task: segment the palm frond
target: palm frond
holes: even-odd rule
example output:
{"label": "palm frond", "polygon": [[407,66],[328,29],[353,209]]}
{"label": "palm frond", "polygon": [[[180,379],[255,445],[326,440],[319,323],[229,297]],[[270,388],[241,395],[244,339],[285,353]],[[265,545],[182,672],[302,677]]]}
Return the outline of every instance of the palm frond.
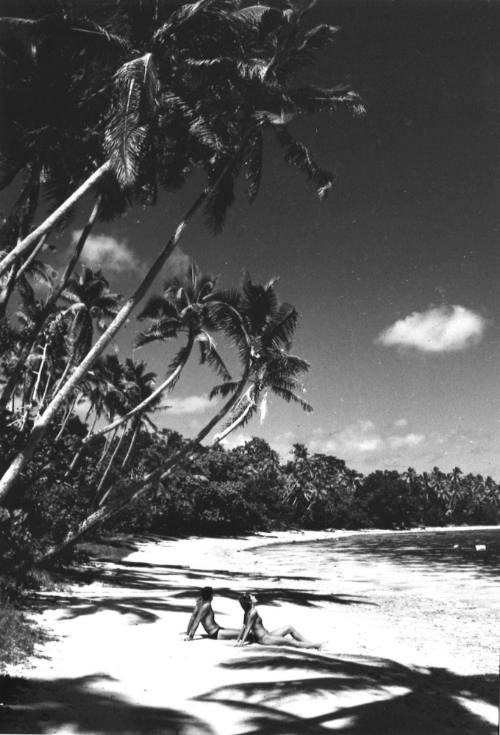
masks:
{"label": "palm frond", "polygon": [[262,174],[263,152],[263,140],[261,131],[257,130],[250,138],[248,144],[244,157],[244,162],[245,176],[247,183],[247,191],[250,202],[254,201],[259,192]]}
{"label": "palm frond", "polygon": [[125,63],[115,74],[115,101],[104,139],[104,146],[116,177],[122,187],[127,188],[136,181],[139,171],[141,155],[144,149],[149,130],[149,123],[157,107],[159,83],[155,64],[151,53],[147,53],[142,56]]}
{"label": "palm frond", "polygon": [[279,70],[282,74],[289,75],[304,68],[308,64],[312,63],[316,58],[317,54],[328,44],[332,42],[339,30],[338,27],[325,24],[321,24],[307,31],[304,35],[301,42],[299,42],[295,48],[290,49],[286,58],[279,65]]}
{"label": "palm frond", "polygon": [[305,411],[309,413],[313,411],[313,407],[307,402],[301,398],[291,391],[285,389],[278,386],[270,386],[271,390],[277,395],[288,403],[293,402],[298,404]]}
{"label": "palm frond", "polygon": [[270,324],[264,336],[265,343],[269,340],[273,347],[277,349],[284,347],[288,350],[297,324],[299,316],[297,310],[290,304],[283,303],[279,306],[275,317]]}
{"label": "palm frond", "polygon": [[366,113],[366,108],[360,96],[349,85],[340,85],[333,88],[323,88],[311,86],[307,86],[288,90],[288,95],[297,111],[301,113],[311,114],[323,112],[334,112],[342,108],[344,108],[354,115],[360,117]]}
{"label": "palm frond", "polygon": [[235,391],[240,385],[240,381],[227,381],[212,388],[209,394],[209,400],[217,396],[226,397]]}
{"label": "palm frond", "polygon": [[275,130],[278,140],[285,151],[285,159],[287,163],[299,169],[314,186],[317,194],[321,200],[325,198],[335,179],[333,174],[318,166],[311,157],[309,150],[302,142],[295,140],[284,126],[278,126]]}
{"label": "palm frond", "polygon": [[141,347],[154,341],[165,340],[177,337],[179,332],[179,324],[178,320],[158,319],[160,320],[155,320],[145,332],[140,332],[136,337],[134,343],[135,347]]}
{"label": "palm frond", "polygon": [[227,368],[223,359],[217,350],[214,341],[210,339],[199,339],[200,359],[200,363],[202,364],[206,363],[226,382],[231,380],[231,376]]}
{"label": "palm frond", "polygon": [[[139,320],[150,319],[159,319],[163,318],[178,319],[178,311],[175,305],[167,298],[161,295],[153,295],[148,301],[143,309],[137,317]],[[167,284],[164,289],[167,290]]]}

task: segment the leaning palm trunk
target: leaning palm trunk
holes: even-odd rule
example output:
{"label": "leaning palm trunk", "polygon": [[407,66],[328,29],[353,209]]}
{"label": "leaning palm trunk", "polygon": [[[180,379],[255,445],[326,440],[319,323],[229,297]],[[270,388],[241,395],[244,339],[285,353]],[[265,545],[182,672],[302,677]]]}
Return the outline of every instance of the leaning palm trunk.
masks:
{"label": "leaning palm trunk", "polygon": [[35,404],[37,403],[38,395],[38,391],[39,387],[44,366],[46,361],[48,344],[46,340],[43,348],[43,352],[35,384],[32,395],[31,402]]}
{"label": "leaning palm trunk", "polygon": [[193,338],[191,335],[185,348],[184,359],[166,379],[166,380],[146,398],[132,409],[126,414],[90,436],[85,437],[82,442],[83,446],[97,438],[117,428],[125,422],[129,421],[132,417],[144,411],[151,403],[174,383],[176,382],[180,374],[184,368],[190,356],[194,342]]}
{"label": "leaning palm trunk", "polygon": [[13,393],[15,389],[26,362],[27,357],[33,349],[41,329],[50,315],[57,301],[61,295],[79,259],[84,246],[97,218],[100,209],[101,197],[98,196],[88,220],[80,236],[76,245],[72,256],[69,262],[58,286],[54,291],[41,311],[37,316],[31,329],[25,339],[24,345],[17,361],[0,397],[0,410],[6,406],[10,397]]}
{"label": "leaning palm trunk", "polygon": [[121,465],[121,469],[125,468],[132,454],[133,449],[137,440],[140,428],[140,418],[136,420],[136,423],[128,449],[123,461]]}
{"label": "leaning palm trunk", "polygon": [[16,279],[18,280],[27,270],[31,265],[38,255],[42,249],[46,241],[48,233],[45,233],[39,240],[21,267],[19,268]]}
{"label": "leaning palm trunk", "polygon": [[63,434],[67,424],[69,420],[80,397],[80,394],[77,394],[71,402],[68,407],[59,431],[55,438],[55,441],[59,440]]}
{"label": "leaning palm trunk", "polygon": [[[142,479],[128,486],[124,492],[116,493],[115,497],[104,506],[103,502],[115,493],[118,489],[116,483],[110,487],[101,501],[101,506],[87,517],[74,531],[68,533],[61,543],[51,547],[34,561],[38,565],[47,563],[75,544],[80,538],[100,524],[110,519],[151,490],[161,481],[167,479],[173,468],[182,459],[188,455],[191,450],[190,446],[186,446],[167,459],[161,467],[151,472]],[[198,443],[228,414],[241,397],[245,388],[249,371],[248,365],[236,391],[211,421],[199,432],[194,441]]]}
{"label": "leaning palm trunk", "polygon": [[4,317],[6,313],[9,300],[14,290],[18,270],[16,264],[13,264],[9,273],[5,284],[0,293],[0,320]]}
{"label": "leaning palm trunk", "polygon": [[107,455],[109,450],[113,443],[117,433],[119,429],[115,429],[112,436],[107,436],[105,440],[104,446],[99,459],[96,465],[96,473],[103,463],[105,458]]}
{"label": "leaning palm trunk", "polygon": [[215,192],[222,180],[233,167],[237,156],[243,148],[251,132],[251,128],[244,136],[235,154],[222,170],[216,180],[211,186],[207,186],[189,209],[181,222],[134,293],[127,299],[114,319],[65,384],[47,407],[45,411],[35,422],[30,436],[26,445],[16,456],[0,480],[0,502],[4,501],[16,480],[33,454],[36,448],[46,433],[53,419],[60,407],[86,374],[97,358],[109,345],[128,318],[133,310],[142,299],[181,239],[188,224],[198,210],[208,197]]}
{"label": "leaning palm trunk", "polygon": [[[96,503],[108,477],[117,455],[122,445],[126,435],[126,430],[124,430],[121,435],[113,451],[106,467],[104,471],[97,487],[95,497]],[[105,494],[99,503],[100,506],[103,502],[107,494]]]}
{"label": "leaning palm trunk", "polygon": [[233,431],[240,425],[244,422],[251,410],[255,408],[255,403],[252,398],[248,395],[248,403],[244,410],[221,432],[214,438],[214,444],[220,443],[227,435]]}
{"label": "leaning palm trunk", "polygon": [[98,169],[69,197],[36,228],[13,248],[0,262],[0,276],[7,271],[13,265],[20,260],[23,255],[28,252],[37,239],[43,236],[59,222],[83,196],[89,192],[111,169],[111,163],[107,161]]}

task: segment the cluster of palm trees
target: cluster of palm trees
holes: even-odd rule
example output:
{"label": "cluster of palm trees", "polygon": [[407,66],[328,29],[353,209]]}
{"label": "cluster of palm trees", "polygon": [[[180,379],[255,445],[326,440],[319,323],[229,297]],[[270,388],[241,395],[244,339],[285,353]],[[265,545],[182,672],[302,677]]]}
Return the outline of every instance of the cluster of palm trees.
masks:
{"label": "cluster of palm trees", "polygon": [[[238,426],[243,425],[265,403],[269,391],[287,401],[297,402],[305,411],[312,409],[301,396],[301,380],[309,364],[289,351],[298,316],[294,306],[278,301],[274,279],[265,285],[255,284],[247,273],[240,289],[218,290],[216,279],[202,274],[193,263],[184,276],[174,278],[165,283],[163,292],[150,298],[138,318],[148,326],[137,334],[136,345],[139,349],[154,341],[162,341],[169,356],[171,343],[181,339],[180,349],[165,359],[167,369],[163,381],[148,370],[145,362],[127,358],[122,364],[114,353],[100,357],[72,392],[52,423],[51,430],[55,441],[63,439],[67,431],[75,432],[70,421],[86,425],[77,450],[68,465],[66,476],[69,483],[88,447],[100,446],[100,454],[92,481],[96,489],[88,516],[78,530],[72,532],[57,551],[131,502],[166,480],[173,467],[194,450],[188,443],[178,452],[166,455],[155,470],[138,478],[118,495],[111,479],[119,456],[121,476],[125,477],[141,432],[158,432],[153,413],[169,407],[163,403],[179,380],[194,348],[198,344],[200,361],[214,370],[219,381],[210,395],[225,398],[212,419],[198,432],[194,442],[199,443],[225,418],[227,423],[212,442],[218,443]],[[3,394],[8,392],[9,421],[26,435],[69,372],[73,371],[92,343],[95,329],[102,330],[120,307],[120,298],[111,292],[102,273],[82,267],[80,275],[70,279],[36,337],[32,339],[29,321],[37,321],[37,311],[43,311],[53,295],[50,289],[44,301],[29,301],[19,313],[21,329],[11,331],[11,345],[3,354]],[[216,340],[220,334],[236,349],[241,365],[241,375],[236,379],[231,376],[218,349]],[[27,333],[30,346],[24,370],[17,371],[19,356],[27,342]]]}
{"label": "cluster of palm trees", "polygon": [[[262,168],[264,131],[274,134],[288,162],[304,173],[322,199],[332,184],[334,176],[316,164],[306,146],[294,138],[288,126],[295,116],[345,108],[354,115],[364,112],[359,98],[347,84],[323,88],[295,83],[295,75],[334,39],[337,29],[327,25],[307,28],[309,3],[295,1],[255,5],[237,0],[199,0],[180,6],[167,0],[149,0],[136,7],[122,0],[92,8],[92,19],[72,16],[70,6],[58,2],[53,14],[33,19],[0,18],[0,58],[7,125],[0,146],[0,185],[22,182],[13,208],[3,226],[0,266],[5,314],[13,292],[34,291],[26,276],[43,255],[47,234],[62,225],[84,195],[94,195],[91,214],[63,273],[55,281],[48,299],[31,314],[7,374],[2,403],[14,400],[22,368],[31,361],[23,404],[25,440],[0,479],[0,501],[8,497],[41,441],[61,412],[68,416],[88,376],[149,289],[180,240],[193,216],[203,207],[210,226],[219,229],[234,198],[234,180],[244,170],[250,201],[258,194]],[[99,218],[111,218],[136,202],[154,204],[159,187],[175,191],[195,168],[204,172],[207,183],[165,244],[159,244],[156,258],[133,291],[117,305],[102,275],[84,271],[77,279],[75,271],[87,237]],[[242,354],[250,343],[246,370],[239,381],[225,380],[215,391],[230,398],[216,420],[229,414],[231,421],[218,438],[248,419],[265,400],[269,388],[289,401],[305,362],[287,356],[288,340],[296,321],[293,309],[280,312],[282,349],[255,332],[255,324],[227,305],[214,307]],[[202,345],[202,358],[228,378],[206,331],[193,317],[196,309],[178,316],[193,321],[193,327],[182,326],[188,341],[173,363],[168,379],[173,384],[194,340]],[[93,315],[81,298],[88,281],[102,284],[102,333],[93,341]],[[68,359],[60,364],[48,354],[53,340],[64,340]],[[55,203],[55,209],[35,226],[43,210],[42,193]],[[161,320],[161,306],[152,304],[149,313]],[[61,301],[68,300],[64,316],[58,321]],[[154,327],[144,337],[154,337]]]}
{"label": "cluster of palm trees", "polygon": [[402,476],[406,483],[410,492],[416,497],[420,497],[431,512],[447,521],[453,520],[464,522],[471,519],[482,508],[486,514],[490,508],[490,513],[500,512],[500,491],[497,483],[489,476],[475,475],[471,473],[464,474],[459,467],[455,467],[448,473],[441,471],[438,467],[434,467],[431,472],[418,473],[411,466]]}

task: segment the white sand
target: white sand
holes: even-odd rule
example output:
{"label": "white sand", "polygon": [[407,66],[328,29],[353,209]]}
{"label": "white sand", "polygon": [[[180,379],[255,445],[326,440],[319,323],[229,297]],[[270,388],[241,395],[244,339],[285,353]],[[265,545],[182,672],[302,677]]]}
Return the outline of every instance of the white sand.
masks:
{"label": "white sand", "polygon": [[[123,563],[98,565],[99,581],[42,595],[51,606],[38,618],[52,635],[29,667],[12,667],[8,673],[28,679],[25,691],[14,700],[5,696],[7,717],[2,732],[99,733],[159,733],[236,735],[240,733],[382,733],[485,735],[496,733],[497,713],[494,681],[496,650],[490,661],[460,654],[424,620],[421,632],[395,627],[377,604],[334,604],[326,599],[304,604],[308,593],[326,592],[306,577],[315,576],[312,569],[286,571],[286,559],[281,561],[279,572],[247,549],[279,541],[331,538],[345,533],[285,533],[238,539],[199,539],[144,541]],[[226,596],[249,589],[292,590],[285,602],[260,608],[266,626],[270,629],[289,623],[311,639],[326,641],[320,652],[248,646],[239,649],[230,641],[182,640],[197,589],[208,584],[218,591],[213,604],[217,619],[224,627],[239,627],[243,615],[237,601]],[[335,595],[352,595],[352,589],[335,588]],[[294,600],[293,590],[302,593],[301,605]]]}

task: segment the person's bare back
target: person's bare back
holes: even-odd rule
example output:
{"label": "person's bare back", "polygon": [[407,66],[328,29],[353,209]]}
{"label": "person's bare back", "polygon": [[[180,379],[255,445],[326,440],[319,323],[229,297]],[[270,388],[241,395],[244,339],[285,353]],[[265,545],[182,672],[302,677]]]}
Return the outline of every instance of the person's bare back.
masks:
{"label": "person's bare back", "polygon": [[234,629],[224,628],[216,622],[212,606],[213,592],[212,588],[206,587],[201,590],[201,594],[197,601],[189,622],[186,635],[185,640],[192,640],[200,623],[207,633],[207,637],[213,640],[219,639],[220,640],[237,638],[240,630]]}

